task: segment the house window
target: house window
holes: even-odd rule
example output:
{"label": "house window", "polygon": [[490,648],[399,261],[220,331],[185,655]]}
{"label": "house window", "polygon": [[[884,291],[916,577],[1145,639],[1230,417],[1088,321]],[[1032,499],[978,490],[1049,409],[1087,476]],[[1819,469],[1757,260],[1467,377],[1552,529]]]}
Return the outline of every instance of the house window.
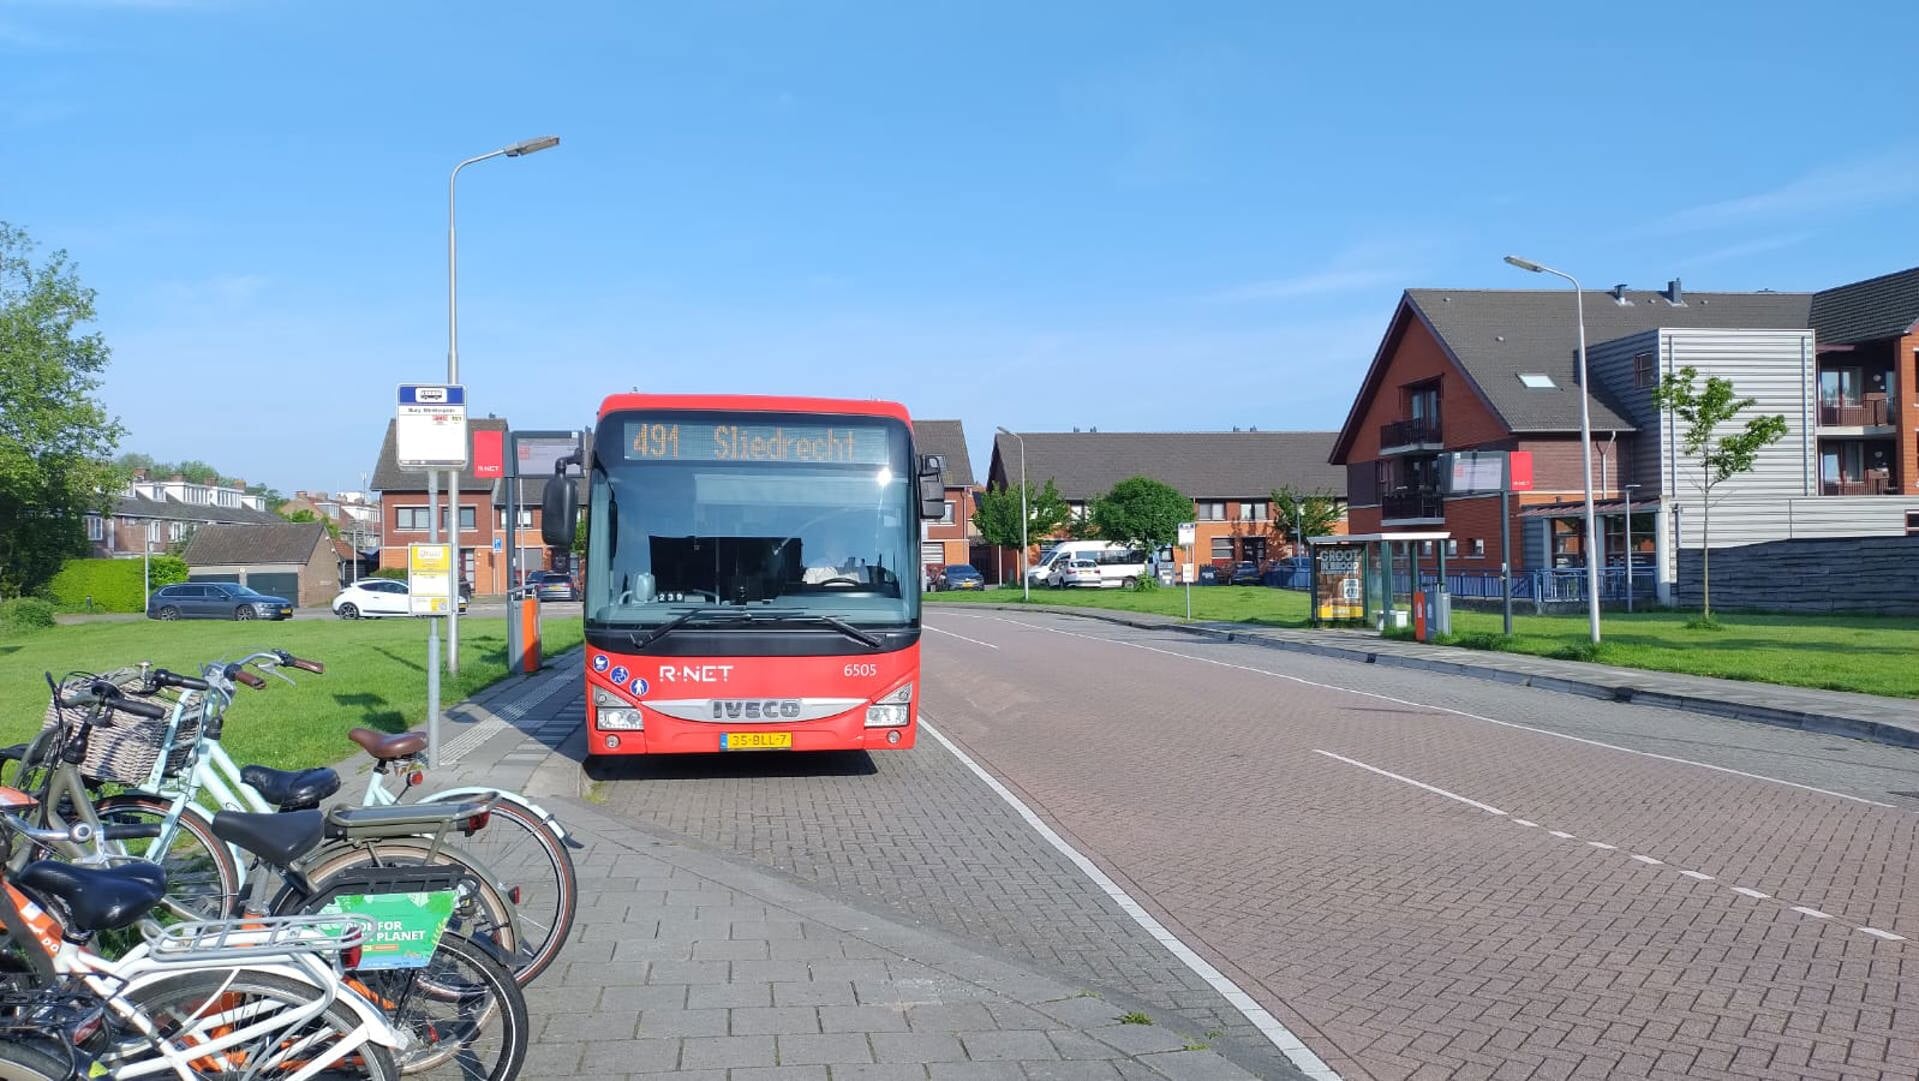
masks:
{"label": "house window", "polygon": [[1470,553],[1471,551],[1471,558],[1478,559],[1483,559],[1485,556],[1485,542],[1483,538],[1474,538],[1471,542]]}
{"label": "house window", "polygon": [[1267,521],[1269,513],[1269,505],[1267,501],[1261,500],[1245,500],[1240,503],[1242,519],[1252,521]]}
{"label": "house window", "polygon": [[1070,501],[1068,504],[1070,517],[1074,520],[1083,521],[1087,519],[1088,515],[1087,504],[1081,501]]}
{"label": "house window", "polygon": [[1405,388],[1406,417],[1416,421],[1436,421],[1439,415],[1439,388],[1437,383],[1428,383]]}
{"label": "house window", "polygon": [[[520,528],[527,529],[532,527],[532,508],[523,506],[519,508],[517,516]],[[496,511],[496,518],[497,528],[504,529],[506,525],[506,509],[502,507]]]}
{"label": "house window", "polygon": [[1908,536],[1919,536],[1919,511],[1908,511],[1906,515],[1906,531]]}
{"label": "house window", "polygon": [[99,541],[103,539],[105,532],[103,519],[96,515],[87,515],[86,520],[86,528],[87,538],[91,541]]}
{"label": "house window", "polygon": [[1214,501],[1200,501],[1196,503],[1196,520],[1203,521],[1226,521],[1226,502],[1216,500]]}
{"label": "house window", "polygon": [[1634,378],[1634,385],[1639,388],[1652,388],[1656,382],[1655,368],[1652,353],[1640,353],[1633,358]]}
{"label": "house window", "polygon": [[395,530],[403,531],[426,532],[429,525],[428,508],[424,506],[402,506],[395,509]]}
{"label": "house window", "polygon": [[1459,553],[1458,540],[1449,538],[1446,542],[1446,554],[1448,558],[1457,558]]}
{"label": "house window", "polygon": [[1211,539],[1211,552],[1213,561],[1225,561],[1229,562],[1233,560],[1233,545],[1232,538],[1228,536],[1218,536]]}
{"label": "house window", "polygon": [[950,525],[955,523],[956,505],[954,501],[948,500],[943,503],[943,511],[940,519],[940,523]]}
{"label": "house window", "polygon": [[187,534],[187,527],[185,523],[177,522],[173,522],[168,524],[168,539],[171,541],[178,541],[184,538]]}

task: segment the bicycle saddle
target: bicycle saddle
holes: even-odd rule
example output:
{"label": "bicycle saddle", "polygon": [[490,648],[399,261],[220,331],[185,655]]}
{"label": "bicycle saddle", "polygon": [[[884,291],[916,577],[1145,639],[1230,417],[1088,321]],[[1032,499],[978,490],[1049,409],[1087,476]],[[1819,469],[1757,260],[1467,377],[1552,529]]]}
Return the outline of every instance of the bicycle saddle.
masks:
{"label": "bicycle saddle", "polygon": [[283,869],[320,843],[324,822],[322,813],[316,809],[272,813],[247,813],[224,811],[216,813],[212,821],[212,830],[219,839],[257,856],[271,866]]}
{"label": "bicycle saddle", "polygon": [[10,878],[15,885],[56,901],[68,913],[66,923],[71,931],[86,933],[129,927],[158,903],[166,892],[165,872],[158,864],[138,862],[109,867],[86,867],[53,860],[39,860],[28,864]]}
{"label": "bicycle saddle", "polygon": [[258,765],[243,766],[239,774],[242,781],[255,789],[265,801],[284,811],[303,810],[317,807],[320,801],[338,792],[341,786],[341,779],[335,770],[325,767],[291,771],[278,770]]}
{"label": "bicycle saddle", "polygon": [[427,747],[427,737],[423,732],[412,731],[389,735],[362,728],[354,728],[348,734],[348,738],[377,759],[387,761],[411,757],[418,754]]}

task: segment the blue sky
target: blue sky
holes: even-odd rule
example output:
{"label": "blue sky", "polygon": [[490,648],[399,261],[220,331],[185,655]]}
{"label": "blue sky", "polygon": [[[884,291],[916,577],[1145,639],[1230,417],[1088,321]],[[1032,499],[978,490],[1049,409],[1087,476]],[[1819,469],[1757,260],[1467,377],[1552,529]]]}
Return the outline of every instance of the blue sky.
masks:
{"label": "blue sky", "polygon": [[1889,43],[1919,39],[1919,5],[1485,4],[1336,5],[1079,3],[323,4],[213,0],[0,0],[0,216],[77,258],[116,356],[103,395],[130,430],[124,446],[165,458],[195,457],[278,487],[352,487],[371,467],[398,381],[439,379],[445,360],[444,176],[458,159],[540,133],[561,135],[557,150],[470,168],[461,179],[461,359],[473,406],[539,429],[585,424],[604,393],[629,389],[798,392],[898,399],[920,416],[963,418],[982,474],[993,429],[1337,428],[1402,287],[1533,287],[1499,258],[1511,250],[1574,272],[1590,286],[1808,289],[1919,265],[1919,88]]}

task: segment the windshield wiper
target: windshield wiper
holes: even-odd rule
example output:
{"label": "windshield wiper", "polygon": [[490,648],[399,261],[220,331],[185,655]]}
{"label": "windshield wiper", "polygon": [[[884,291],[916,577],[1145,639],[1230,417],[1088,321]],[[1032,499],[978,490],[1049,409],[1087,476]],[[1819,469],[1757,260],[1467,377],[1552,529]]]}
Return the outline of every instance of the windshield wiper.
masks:
{"label": "windshield wiper", "polygon": [[746,618],[748,614],[743,612],[732,612],[725,609],[708,607],[691,609],[643,633],[631,632],[627,635],[635,648],[642,648],[672,632],[685,626],[697,619],[723,616],[729,622],[735,622]]}
{"label": "windshield wiper", "polygon": [[794,612],[749,613],[746,622],[794,622],[815,623],[832,629],[847,637],[873,648],[880,648],[884,644],[881,639],[835,616],[817,613]]}

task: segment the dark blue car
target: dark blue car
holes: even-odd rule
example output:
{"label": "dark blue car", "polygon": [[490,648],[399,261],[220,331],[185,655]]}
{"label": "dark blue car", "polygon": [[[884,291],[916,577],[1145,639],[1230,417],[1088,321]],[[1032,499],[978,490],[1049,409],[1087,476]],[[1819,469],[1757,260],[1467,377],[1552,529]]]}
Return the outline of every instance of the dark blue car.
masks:
{"label": "dark blue car", "polygon": [[150,595],[146,613],[149,618],[167,621],[182,619],[280,620],[293,618],[294,604],[286,598],[258,593],[247,586],[223,582],[191,582],[165,586]]}
{"label": "dark blue car", "polygon": [[934,584],[935,590],[983,590],[986,584],[983,575],[974,567],[962,563],[944,567]]}

